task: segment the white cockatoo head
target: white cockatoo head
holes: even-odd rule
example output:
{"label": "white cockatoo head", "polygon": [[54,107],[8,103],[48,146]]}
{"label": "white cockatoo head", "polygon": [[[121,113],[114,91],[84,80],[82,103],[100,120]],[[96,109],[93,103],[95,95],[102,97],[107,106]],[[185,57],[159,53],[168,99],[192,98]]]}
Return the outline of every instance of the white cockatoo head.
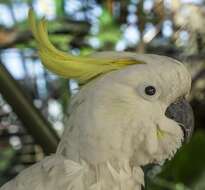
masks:
{"label": "white cockatoo head", "polygon": [[[111,57],[114,59],[119,59],[124,57],[139,60],[145,64],[131,65],[119,70],[113,71],[100,76],[87,84],[81,89],[71,102],[70,113],[70,122],[76,124],[76,128],[68,128],[63,137],[61,142],[68,142],[64,146],[68,155],[75,157],[72,153],[72,145],[76,142],[79,146],[79,154],[81,158],[92,163],[98,163],[113,159],[130,160],[131,164],[144,165],[150,163],[156,163],[172,157],[179,147],[180,147],[185,135],[181,121],[177,121],[167,115],[171,106],[179,104],[181,108],[183,102],[189,93],[191,85],[191,79],[190,75],[182,63],[170,58],[162,56],[148,54],[140,55],[133,53],[122,53],[106,52],[94,54],[95,58],[102,59],[105,57]],[[186,115],[186,112],[178,113],[176,109],[174,110],[178,114]],[[81,136],[76,141],[76,135]],[[188,107],[188,114],[192,111]]]}
{"label": "white cockatoo head", "polygon": [[[127,164],[131,168],[138,166],[143,166],[150,163],[158,163],[172,157],[185,139],[190,136],[193,126],[193,118],[192,111],[186,99],[191,87],[191,77],[183,64],[173,59],[163,56],[148,54],[140,54],[124,52],[105,52],[99,53],[86,57],[76,57],[57,50],[48,39],[44,19],[36,24],[32,11],[30,13],[30,20],[31,26],[34,36],[38,43],[39,53],[41,59],[43,63],[48,69],[61,76],[67,78],[73,78],[84,84],[79,91],[72,99],[70,103],[68,126],[67,126],[59,144],[57,152],[69,159],[77,162],[84,161],[95,168],[99,165],[103,166],[104,163],[110,163],[115,168],[124,168],[127,172]],[[108,164],[108,169],[113,173],[112,167]]]}

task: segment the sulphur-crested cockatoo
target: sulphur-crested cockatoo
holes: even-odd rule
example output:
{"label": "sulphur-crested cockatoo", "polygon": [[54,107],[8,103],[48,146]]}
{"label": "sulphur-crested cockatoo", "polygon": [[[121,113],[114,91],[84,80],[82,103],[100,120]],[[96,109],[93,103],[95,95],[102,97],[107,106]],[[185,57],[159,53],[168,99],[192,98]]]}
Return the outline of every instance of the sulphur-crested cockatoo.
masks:
{"label": "sulphur-crested cockatoo", "polygon": [[144,175],[141,167],[151,163],[158,163],[172,157],[185,139],[189,137],[192,131],[193,117],[191,108],[185,99],[189,93],[191,84],[191,79],[190,75],[183,64],[173,59],[163,56],[122,52],[103,52],[87,57],[76,57],[62,52],[58,50],[49,42],[46,30],[45,20],[36,23],[32,11],[30,11],[30,23],[35,39],[37,40],[40,58],[45,66],[55,73],[66,78],[73,78],[84,84],[80,90],[71,100],[69,114],[69,120],[56,152],[57,153],[47,157],[38,163],[20,173],[17,177],[3,186],[0,190],[120,190],[140,190],[144,183]]}

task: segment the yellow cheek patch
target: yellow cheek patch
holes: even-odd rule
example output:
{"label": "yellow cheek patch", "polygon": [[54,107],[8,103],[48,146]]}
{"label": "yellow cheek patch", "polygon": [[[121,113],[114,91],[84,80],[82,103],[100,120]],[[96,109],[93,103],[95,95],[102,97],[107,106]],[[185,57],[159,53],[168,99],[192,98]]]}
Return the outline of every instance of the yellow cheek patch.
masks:
{"label": "yellow cheek patch", "polygon": [[103,74],[113,70],[117,70],[122,68],[128,65],[139,64],[144,64],[144,61],[136,60],[132,58],[103,58],[99,59],[87,56],[82,57],[77,57],[61,51],[55,48],[49,40],[48,35],[45,18],[40,20],[41,21],[36,21],[34,13],[31,8],[29,11],[29,23],[34,37],[37,43],[40,58],[45,67],[51,71],[65,78],[72,78],[77,80],[81,83],[84,83],[93,78],[101,74]]}
{"label": "yellow cheek patch", "polygon": [[162,138],[165,136],[165,132],[163,131],[158,127],[157,127],[156,131],[157,129],[157,138],[161,139]]}

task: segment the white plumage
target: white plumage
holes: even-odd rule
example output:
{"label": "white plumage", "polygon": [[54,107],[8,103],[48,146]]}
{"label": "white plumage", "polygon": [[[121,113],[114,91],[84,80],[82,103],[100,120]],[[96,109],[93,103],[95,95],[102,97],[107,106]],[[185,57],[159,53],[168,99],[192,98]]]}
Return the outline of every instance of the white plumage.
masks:
{"label": "white plumage", "polygon": [[[50,156],[19,174],[16,178],[6,184],[0,190],[80,190],[140,190],[142,185],[144,185],[144,176],[141,166],[151,163],[157,163],[171,158],[181,145],[183,138],[183,133],[177,122],[165,116],[165,112],[168,106],[180,97],[189,95],[191,83],[191,77],[184,65],[168,57],[147,54],[143,55],[132,53],[124,53],[104,52],[95,54],[95,58],[101,59],[109,57],[114,59],[125,58],[130,58],[146,62],[143,64],[130,65],[120,70],[112,71],[97,77],[82,87],[82,88],[71,100],[69,112],[69,120],[65,127],[65,131],[63,135],[56,154]],[[144,90],[149,85],[156,87],[156,93],[152,96],[147,95]]]}

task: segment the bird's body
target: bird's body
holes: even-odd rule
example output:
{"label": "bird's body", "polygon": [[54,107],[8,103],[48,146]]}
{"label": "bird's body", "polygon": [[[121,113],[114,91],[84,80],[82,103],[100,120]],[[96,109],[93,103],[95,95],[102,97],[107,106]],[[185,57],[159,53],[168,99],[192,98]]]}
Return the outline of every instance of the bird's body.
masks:
{"label": "bird's body", "polygon": [[[168,106],[178,98],[184,96],[189,92],[190,86],[190,76],[182,64],[166,57],[154,55],[139,55],[132,53],[125,53],[124,56],[143,60],[147,64],[129,66],[122,70],[119,70],[108,73],[86,84],[72,100],[70,105],[69,120],[56,154],[49,156],[39,163],[28,169],[0,190],[12,190],[14,184],[16,190],[22,190],[26,189],[37,190],[49,190],[53,189],[66,190],[76,189],[77,190],[89,190],[93,189],[106,190],[112,189],[121,190],[131,189],[139,190],[144,183],[144,175],[141,166],[151,163],[157,163],[171,157],[181,145],[183,138],[183,133],[178,124],[165,116],[164,114]],[[144,97],[140,89],[149,84],[159,86],[160,90],[160,101],[155,97]],[[98,59],[102,56],[113,56],[117,59],[122,56],[122,53],[107,53],[97,54]]]}
{"label": "bird's body", "polygon": [[[182,63],[170,58],[162,56],[147,54],[142,55],[133,53],[102,52],[91,56],[91,59],[100,60],[107,59],[112,66],[120,60],[131,60],[132,64],[116,69],[112,69],[108,72],[95,75],[95,78],[85,84],[70,102],[69,119],[57,150],[56,154],[50,156],[46,158],[32,167],[27,169],[14,179],[1,188],[0,190],[57,190],[140,190],[144,183],[144,174],[141,167],[151,163],[158,163],[172,157],[180,146],[184,138],[184,133],[178,122],[171,118],[166,117],[166,111],[170,105],[189,95],[191,84],[191,79],[190,75]],[[53,69],[53,65],[46,61],[43,56],[43,60],[47,63],[47,67]],[[88,79],[86,73],[82,71],[83,79]],[[134,64],[133,62],[140,62],[140,64]],[[55,71],[62,72],[54,68]],[[63,71],[63,75],[67,74]]]}

